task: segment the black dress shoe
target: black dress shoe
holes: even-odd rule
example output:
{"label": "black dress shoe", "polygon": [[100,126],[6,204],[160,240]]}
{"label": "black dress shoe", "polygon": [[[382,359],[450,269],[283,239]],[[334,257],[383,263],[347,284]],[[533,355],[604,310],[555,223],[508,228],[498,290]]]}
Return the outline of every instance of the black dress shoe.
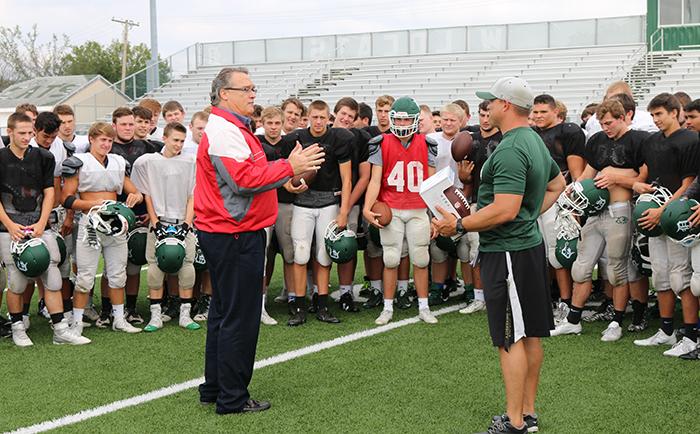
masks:
{"label": "black dress shoe", "polygon": [[258,401],[253,399],[249,399],[244,405],[240,411],[244,413],[251,412],[258,412],[268,410],[271,406],[270,402],[266,401]]}
{"label": "black dress shoe", "polygon": [[330,312],[327,307],[320,307],[316,314],[316,318],[320,321],[328,323],[340,323],[340,320],[333,316]]}
{"label": "black dress shoe", "polygon": [[305,313],[303,309],[297,308],[296,308],[292,315],[289,319],[287,325],[292,327],[301,325],[305,323]]}

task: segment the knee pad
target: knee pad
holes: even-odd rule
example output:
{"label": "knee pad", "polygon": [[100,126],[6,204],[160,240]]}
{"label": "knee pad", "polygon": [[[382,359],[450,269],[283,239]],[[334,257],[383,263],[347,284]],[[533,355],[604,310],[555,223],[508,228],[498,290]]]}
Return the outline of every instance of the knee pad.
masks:
{"label": "knee pad", "polygon": [[185,262],[181,268],[178,273],[178,279],[179,285],[181,289],[189,289],[193,288],[195,281],[195,272],[193,264],[190,262]]}
{"label": "knee pad", "polygon": [[93,288],[94,284],[95,277],[94,275],[90,276],[86,275],[79,270],[76,276],[75,285],[75,290],[81,293],[89,293],[92,288]]}
{"label": "knee pad", "polygon": [[141,266],[139,265],[134,264],[130,262],[127,262],[126,271],[126,275],[128,276],[139,275],[141,271]]}
{"label": "knee pad", "polygon": [[671,288],[676,295],[680,295],[681,292],[688,287],[689,283],[682,272],[676,272],[672,271],[669,276],[670,278]]}
{"label": "knee pad", "polygon": [[43,283],[46,290],[54,292],[62,290],[62,281],[61,274],[57,267],[52,263],[47,270],[44,275],[44,279]]}
{"label": "knee pad", "polygon": [[113,275],[106,274],[109,287],[112,288],[122,288],[125,286],[127,277],[125,268],[123,269]]}
{"label": "knee pad", "polygon": [[576,260],[573,265],[571,269],[571,275],[574,282],[578,283],[582,283],[588,281],[592,279],[592,267],[584,262]]}
{"label": "knee pad", "polygon": [[299,240],[293,239],[294,251],[294,261],[296,264],[303,265],[307,264],[309,261],[311,253],[311,240]]}
{"label": "knee pad", "polygon": [[20,271],[15,268],[13,263],[12,267],[8,266],[8,274],[7,278],[8,282],[8,288],[12,293],[21,295],[25,292],[28,280]]}
{"label": "knee pad", "polygon": [[395,246],[389,246],[385,245],[383,248],[383,258],[384,264],[386,268],[396,268],[399,266],[401,258],[401,253],[400,249]]}
{"label": "knee pad", "polygon": [[424,268],[428,266],[430,262],[430,256],[428,246],[424,246],[420,245],[422,246],[417,246],[409,253],[413,264],[415,267]]}
{"label": "knee pad", "polygon": [[159,289],[163,286],[163,282],[165,277],[165,273],[158,267],[156,263],[149,263],[147,273],[147,283],[149,290]]}
{"label": "knee pad", "polygon": [[[434,239],[430,244],[429,250],[431,259],[433,263],[444,263],[448,258],[448,253],[437,246]],[[459,253],[459,246],[458,251]]]}

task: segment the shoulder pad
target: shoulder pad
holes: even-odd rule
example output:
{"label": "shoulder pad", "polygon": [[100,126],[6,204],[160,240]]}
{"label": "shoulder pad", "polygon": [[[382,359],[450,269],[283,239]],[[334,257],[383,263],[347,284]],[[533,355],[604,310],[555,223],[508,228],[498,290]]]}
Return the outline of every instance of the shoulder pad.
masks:
{"label": "shoulder pad", "polygon": [[426,143],[430,146],[438,146],[438,142],[432,137],[426,135],[425,138]]}
{"label": "shoulder pad", "polygon": [[71,156],[75,153],[76,149],[75,145],[71,142],[69,142],[63,141],[63,145],[69,156]]}
{"label": "shoulder pad", "polygon": [[83,165],[83,161],[79,158],[75,156],[70,156],[62,162],[62,176],[67,177],[71,177],[76,175],[78,171]]}
{"label": "shoulder pad", "polygon": [[368,142],[371,145],[380,144],[383,140],[383,134],[381,134],[371,138]]}

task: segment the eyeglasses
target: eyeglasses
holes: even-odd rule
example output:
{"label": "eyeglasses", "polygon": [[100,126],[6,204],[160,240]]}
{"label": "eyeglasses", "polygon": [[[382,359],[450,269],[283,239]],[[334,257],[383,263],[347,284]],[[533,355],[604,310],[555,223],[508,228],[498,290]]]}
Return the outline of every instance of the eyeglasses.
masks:
{"label": "eyeglasses", "polygon": [[258,92],[258,88],[254,86],[252,87],[245,87],[239,88],[229,87],[225,87],[222,89],[229,90],[238,91],[246,93],[256,93]]}

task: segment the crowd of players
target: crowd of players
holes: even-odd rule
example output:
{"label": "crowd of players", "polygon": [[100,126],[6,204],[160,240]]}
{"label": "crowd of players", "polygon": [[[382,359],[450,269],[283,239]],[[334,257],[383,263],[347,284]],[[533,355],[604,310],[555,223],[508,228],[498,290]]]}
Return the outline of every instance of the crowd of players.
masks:
{"label": "crowd of players", "polygon": [[[29,306],[36,288],[40,292],[38,312],[50,320],[56,344],[87,344],[82,328],[93,326],[131,333],[160,330],[165,322],[176,318],[182,328],[195,331],[207,316],[211,288],[204,258],[194,235],[193,189],[198,148],[212,109],[195,113],[185,128],[185,111],[179,102],[144,99],[136,107],[114,109],[112,123],[96,122],[85,136],[75,134],[75,116],[69,105],[39,114],[32,104],[22,104],[9,119],[0,155],[0,250],[7,273],[9,318],[1,320],[2,334],[19,346],[31,346]],[[309,312],[322,322],[338,323],[329,297],[331,264],[338,262],[338,308],[345,313],[381,307],[376,324],[391,322],[394,308],[407,309],[417,304],[420,319],[430,324],[439,322],[429,309],[459,295],[469,303],[460,313],[472,314],[486,309],[478,265],[478,233],[468,233],[457,241],[432,234],[429,214],[418,193],[421,182],[441,168],[452,167],[457,185],[475,205],[478,194],[481,168],[500,143],[501,133],[489,124],[488,100],[478,105],[478,125],[469,125],[470,107],[460,99],[435,111],[409,98],[383,95],[370,106],[345,96],[332,107],[319,99],[306,106],[294,97],[277,106],[257,107],[250,122],[270,161],[287,157],[296,145],[321,144],[326,158],[318,172],[299,183],[294,178],[278,189],[279,211],[276,224],[267,231],[266,289],[280,253],[284,287],[275,301],[289,304],[288,326],[304,325]],[[671,345],[665,355],[697,359],[698,297],[700,293],[700,248],[694,244],[700,213],[687,198],[698,199],[700,102],[682,94],[658,94],[645,110],[636,107],[630,87],[622,81],[609,85],[603,102],[585,107],[580,125],[566,121],[566,106],[548,94],[536,96],[530,118],[532,128],[539,134],[570,185],[555,206],[538,219],[551,266],[556,325],[552,335],[581,333],[581,321],[608,320],[602,341],[620,340],[626,309],[631,305],[630,333],[642,333],[648,326],[650,294],[655,297],[661,328],[649,338],[634,340],[635,345]],[[358,256],[352,243],[349,254],[338,247],[349,236],[363,252],[365,278],[358,303],[353,287]],[[146,265],[150,308],[148,324],[136,309],[142,269]],[[464,161],[454,161],[450,146],[457,134],[472,134],[472,150]],[[104,258],[100,307],[92,302],[99,259]],[[393,218],[385,227],[373,206],[378,200],[388,205]],[[676,232],[660,218],[669,207],[677,207]],[[677,298],[682,304],[683,327],[675,331],[674,314]],[[272,326],[278,322],[266,312],[264,296],[261,322]],[[590,300],[601,302],[595,311],[583,312]],[[464,282],[458,289],[457,264]]]}

